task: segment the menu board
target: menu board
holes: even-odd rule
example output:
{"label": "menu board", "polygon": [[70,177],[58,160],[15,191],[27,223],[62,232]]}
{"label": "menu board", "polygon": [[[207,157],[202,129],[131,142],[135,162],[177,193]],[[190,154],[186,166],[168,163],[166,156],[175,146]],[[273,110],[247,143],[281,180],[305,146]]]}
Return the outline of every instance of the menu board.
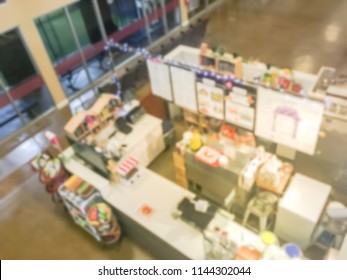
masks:
{"label": "menu board", "polygon": [[152,91],[153,94],[157,96],[161,97],[169,101],[173,100],[172,96],[171,83],[170,77],[169,66],[163,63],[163,62],[156,59],[148,59],[147,64],[149,75]]}
{"label": "menu board", "polygon": [[324,110],[323,103],[316,101],[283,93],[276,92],[272,90],[259,87],[258,91],[256,117],[256,128],[255,132],[257,136],[261,137],[311,155],[314,155],[317,142]]}
{"label": "menu board", "polygon": [[248,94],[247,90],[243,89],[244,88],[233,87],[233,89],[225,99],[226,109],[225,108],[226,114],[226,121],[236,125],[250,130],[254,129],[255,110],[254,105],[255,101],[253,95]]}
{"label": "menu board", "polygon": [[176,105],[192,111],[197,112],[197,104],[195,84],[196,82],[196,78],[195,74],[191,71],[187,70],[177,67],[171,66],[170,68],[172,84],[173,89],[174,101]]}
{"label": "menu board", "polygon": [[224,118],[224,90],[215,86],[198,82],[197,85],[197,92],[199,112],[202,114],[212,117],[223,120]]}

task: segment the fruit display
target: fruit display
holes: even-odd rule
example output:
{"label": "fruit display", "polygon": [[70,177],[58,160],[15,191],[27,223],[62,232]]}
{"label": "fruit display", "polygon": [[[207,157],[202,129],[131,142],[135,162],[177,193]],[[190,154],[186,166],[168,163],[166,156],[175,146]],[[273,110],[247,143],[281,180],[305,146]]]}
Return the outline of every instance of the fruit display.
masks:
{"label": "fruit display", "polygon": [[99,227],[105,224],[110,222],[112,215],[112,211],[111,209],[107,204],[103,203],[98,203],[92,206],[91,206],[89,210],[88,211],[88,220],[90,224],[96,227]]}

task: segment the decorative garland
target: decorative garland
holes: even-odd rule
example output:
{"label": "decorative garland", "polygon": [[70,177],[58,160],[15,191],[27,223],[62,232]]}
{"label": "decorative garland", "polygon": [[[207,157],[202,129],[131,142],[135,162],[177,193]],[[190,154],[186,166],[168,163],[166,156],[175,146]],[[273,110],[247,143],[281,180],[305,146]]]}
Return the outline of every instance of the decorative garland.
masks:
{"label": "decorative garland", "polygon": [[[142,55],[147,59],[145,60],[152,58],[151,54],[147,49],[143,48],[135,48],[130,46],[126,43],[122,44],[114,42],[112,38],[106,42],[104,48],[107,52],[108,51],[113,49],[118,50],[124,53],[134,53],[137,55]],[[112,79],[116,86],[116,96],[120,97],[122,92],[122,89],[120,79],[119,77],[115,72],[112,77]]]}
{"label": "decorative garland", "polygon": [[[162,55],[158,55],[155,59],[170,65],[178,67],[185,69],[188,69],[196,74],[200,78],[209,78],[221,83],[227,84],[227,87],[231,87],[234,85],[231,83],[244,84],[248,83],[245,80],[237,78],[231,74],[219,74],[213,71],[208,70],[201,66],[191,63],[184,63],[179,61],[171,60],[165,60],[164,62]],[[124,53],[130,53],[132,52],[138,55],[143,55],[146,60],[149,59],[154,58],[150,52],[145,48],[141,47],[139,48],[135,48],[130,46],[126,43],[122,44],[116,43],[111,39],[105,45],[105,50],[115,49],[120,51]],[[121,91],[121,87],[120,83],[119,78],[115,73],[112,80],[116,83],[117,89],[117,95],[120,95]],[[264,86],[266,85],[261,84],[261,77],[254,77],[253,81],[255,84]],[[285,92],[286,91],[280,87],[276,89],[281,92]],[[300,93],[303,94],[303,89]]]}

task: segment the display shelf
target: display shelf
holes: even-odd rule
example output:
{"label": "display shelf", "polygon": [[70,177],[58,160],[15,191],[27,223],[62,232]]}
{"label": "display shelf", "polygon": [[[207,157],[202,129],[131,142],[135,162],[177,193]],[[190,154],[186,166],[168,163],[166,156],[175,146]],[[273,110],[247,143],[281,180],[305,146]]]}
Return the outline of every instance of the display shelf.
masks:
{"label": "display shelf", "polygon": [[[73,174],[59,189],[59,193],[70,215],[76,224],[81,227],[94,237],[98,241],[104,242],[103,237],[105,235],[111,235],[113,234],[115,238],[117,235],[110,232],[111,228],[115,232],[114,226],[118,226],[117,222],[110,209],[109,210],[109,216],[108,223],[112,222],[116,225],[111,226],[106,223],[101,226],[100,227],[101,223],[95,224],[95,222],[91,222],[88,216],[89,211],[94,207],[101,204],[105,205],[104,208],[108,208],[101,196],[99,192],[92,186],[87,183],[80,178]],[[118,233],[120,234],[120,229],[117,228]],[[108,244],[111,240],[106,240]],[[119,235],[116,241],[115,242],[119,239]]]}
{"label": "display shelf", "polygon": [[187,110],[188,109],[183,109],[183,114],[186,125],[188,126],[192,125],[198,127],[200,130],[205,131],[208,129],[208,119],[205,115]]}
{"label": "display shelf", "polygon": [[100,241],[100,237],[98,235],[96,231],[93,227],[89,226],[88,222],[85,217],[85,213],[77,209],[75,205],[71,204],[68,200],[64,199],[63,198],[64,203],[68,210],[70,215],[76,224],[81,227],[94,237],[96,240]]}
{"label": "display shelf", "polygon": [[278,184],[275,185],[266,180],[262,180],[262,177],[260,176],[257,177],[256,184],[260,189],[267,190],[273,192],[278,195],[282,195],[285,190],[286,186],[287,186],[293,172],[293,166],[289,163],[284,163],[283,165],[278,172],[280,174],[280,178]]}
{"label": "display shelf", "polygon": [[186,189],[188,189],[188,185],[187,180],[185,163],[184,156],[180,154],[176,151],[174,151],[173,153],[174,169],[175,167],[176,180],[177,184]]}
{"label": "display shelf", "polygon": [[68,191],[63,185],[61,189],[59,192],[63,199],[67,201],[76,208],[79,209],[83,209],[88,206],[88,204],[94,200],[102,200],[100,195],[95,191],[94,192],[91,196],[86,199],[83,198],[70,191]]}

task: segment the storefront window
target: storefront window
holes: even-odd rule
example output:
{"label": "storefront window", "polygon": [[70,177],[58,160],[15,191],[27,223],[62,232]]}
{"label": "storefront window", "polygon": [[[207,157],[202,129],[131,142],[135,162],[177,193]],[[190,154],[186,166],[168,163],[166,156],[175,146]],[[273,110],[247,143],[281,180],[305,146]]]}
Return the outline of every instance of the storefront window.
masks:
{"label": "storefront window", "polygon": [[179,0],[165,0],[165,6],[166,16],[167,20],[168,30],[170,30],[180,25],[181,21],[180,9],[179,4]]}
{"label": "storefront window", "polygon": [[46,88],[42,79],[36,70],[28,54],[17,30],[13,30],[0,35],[0,140],[9,136],[48,110],[53,107],[53,101],[50,94]]}
{"label": "storefront window", "polygon": [[88,67],[89,74],[92,80],[96,80],[104,74],[110,69],[103,67],[103,61],[107,56],[107,52],[104,51],[104,43],[94,9],[93,5],[92,0],[84,0],[68,6],[68,10],[72,20],[73,25],[78,37],[79,42],[83,50],[83,54],[87,63]]}
{"label": "storefront window", "polygon": [[[78,50],[67,16],[63,8],[43,16],[42,16],[35,21],[46,48],[50,56],[62,84],[64,90],[67,97],[71,96],[91,83],[88,77],[87,69],[83,68],[83,63],[81,55]],[[78,29],[76,29],[76,33],[83,33],[83,26],[81,23]],[[88,39],[83,36],[82,41],[84,44],[88,44]],[[77,12],[73,13],[73,14],[76,19],[78,16]],[[73,22],[78,20],[74,19]]]}
{"label": "storefront window", "polygon": [[166,15],[164,15],[164,11],[165,1],[159,0],[153,0],[151,1],[144,1],[145,8],[147,15],[149,24],[149,28],[151,39],[152,40],[154,41],[159,38],[165,34],[165,28],[166,23],[165,21]]}
{"label": "storefront window", "polygon": [[90,90],[84,93],[80,96],[71,101],[69,105],[72,113],[74,115],[81,111],[88,110],[96,100],[98,98],[96,97],[93,90]]}
{"label": "storefront window", "polygon": [[145,47],[151,42],[161,37],[169,30],[180,24],[179,5],[179,0],[102,0],[98,1],[90,0],[80,0],[64,8],[52,12],[39,18],[35,22],[64,89],[66,97],[73,97],[88,89],[91,84],[117,65],[132,55],[118,52],[113,50],[112,60],[109,52],[104,50],[105,42],[103,36],[104,30],[108,39],[112,39],[116,42],[126,43],[135,47]]}
{"label": "storefront window", "polygon": [[189,2],[188,9],[189,17],[192,17],[204,9],[207,5],[207,1],[205,0],[190,0]]}
{"label": "storefront window", "polygon": [[110,38],[117,42],[128,43],[133,46],[146,46],[148,43],[146,31],[146,25],[143,13],[142,6],[142,0],[99,0],[98,3],[100,11],[107,35]]}

